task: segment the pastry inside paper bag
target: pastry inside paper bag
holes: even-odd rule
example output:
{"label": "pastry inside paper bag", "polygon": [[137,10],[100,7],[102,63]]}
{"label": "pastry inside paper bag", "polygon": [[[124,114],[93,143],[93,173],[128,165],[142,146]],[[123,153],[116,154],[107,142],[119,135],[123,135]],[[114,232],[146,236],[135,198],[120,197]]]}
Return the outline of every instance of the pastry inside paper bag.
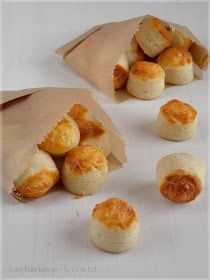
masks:
{"label": "pastry inside paper bag", "polygon": [[90,146],[79,146],[73,149],[66,155],[62,171],[62,180],[65,187],[68,191],[72,193],[80,196],[93,194],[101,189],[105,184],[107,177],[108,172],[108,168],[107,161],[105,156],[101,150],[89,145]]}
{"label": "pastry inside paper bag", "polygon": [[66,116],[55,126],[45,138],[39,145],[39,148],[47,152],[53,156],[55,156],[60,157],[65,155],[70,150],[78,145],[80,140],[80,134],[79,129],[77,124],[70,116]]}
{"label": "pastry inside paper bag", "polygon": [[50,155],[46,152],[39,149],[37,149],[28,163],[26,168],[14,182],[15,189],[13,190],[18,195],[24,198],[37,198],[42,196],[50,189],[59,181],[59,172],[53,160]]}
{"label": "pastry inside paper bag", "polygon": [[95,121],[91,121],[83,119],[81,119],[77,121],[80,132],[80,141],[79,145],[83,146],[86,145],[90,145],[94,147],[99,148],[103,152],[106,157],[111,153],[111,147],[110,143],[109,134],[107,130],[101,122]]}
{"label": "pastry inside paper bag", "polygon": [[[94,116],[91,111],[81,104],[74,104],[66,116],[61,119],[52,129],[38,146],[39,147],[30,159],[27,167],[14,182],[14,192],[19,196],[23,198],[36,198],[43,195],[58,182],[60,177],[59,172],[61,169],[63,183],[67,190],[75,194],[80,195],[92,194],[100,190],[105,184],[108,172],[107,157],[111,152],[111,146],[108,131],[101,122],[94,120]],[[59,170],[57,168],[54,159],[56,161],[65,156],[64,160],[59,161]]]}
{"label": "pastry inside paper bag", "polygon": [[[126,49],[115,67],[114,73],[113,74],[114,88],[119,90],[125,86],[127,87],[127,92],[140,99],[153,99],[159,97],[164,87],[164,83],[175,84],[182,84],[190,82],[194,78],[192,56],[190,52],[188,51],[192,43],[191,39],[188,38],[179,31],[172,28],[159,19],[151,16],[143,18],[135,35],[132,39],[130,45],[130,49]],[[162,71],[166,73],[159,78],[157,74],[153,80],[153,70],[158,63],[161,67]],[[122,62],[120,67],[121,71],[117,70],[119,67],[119,62],[123,57],[125,61],[127,56],[126,68]],[[137,76],[137,71],[133,71],[138,68],[140,69]],[[151,63],[155,64],[153,69],[148,68],[153,66]],[[128,70],[127,64],[130,66]],[[147,80],[144,79],[147,75]],[[118,81],[117,86],[116,81]]]}
{"label": "pastry inside paper bag", "polygon": [[182,47],[174,47],[172,48],[168,48],[161,53],[158,57],[158,64],[164,69],[165,73],[165,82],[169,84],[184,84],[189,82],[193,80],[193,64],[192,57],[191,53],[184,48]]}
{"label": "pastry inside paper bag", "polygon": [[129,74],[129,76],[127,84],[127,91],[132,95],[140,99],[146,99],[144,100],[154,99],[160,96],[165,86],[165,73],[161,66],[156,63],[143,61],[137,61],[131,68]]}

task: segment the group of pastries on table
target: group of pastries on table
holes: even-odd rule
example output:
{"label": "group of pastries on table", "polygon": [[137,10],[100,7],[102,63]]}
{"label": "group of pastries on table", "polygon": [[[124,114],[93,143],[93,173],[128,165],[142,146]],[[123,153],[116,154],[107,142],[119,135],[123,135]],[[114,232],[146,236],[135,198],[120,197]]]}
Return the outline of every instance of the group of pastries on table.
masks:
{"label": "group of pastries on table", "polygon": [[[111,152],[109,133],[103,123],[99,122],[91,112],[81,104],[74,104],[66,116],[53,128],[38,146],[26,169],[14,182],[15,192],[26,198],[36,198],[42,196],[57,183],[61,180],[65,188],[78,198],[86,195],[90,195],[100,191],[106,182],[108,171],[107,157]],[[177,31],[172,32],[158,19],[153,17],[142,22],[131,43],[131,49],[125,51],[118,61],[114,71],[114,83],[115,89],[119,89],[126,85],[128,93],[140,99],[153,99],[159,97],[165,87],[165,83],[176,84],[183,84],[189,82],[193,79],[192,57],[189,51],[191,40],[185,37]],[[97,247],[106,251],[117,253],[125,251],[137,243],[139,232],[139,216],[136,209],[120,198],[114,197],[97,204],[93,210],[90,225],[90,238]],[[175,153],[166,156],[159,160],[156,170],[157,182],[160,194],[170,201],[178,203],[187,203],[196,199],[203,190],[205,183],[205,175],[206,167],[204,161],[193,155],[185,153]],[[161,107],[156,120],[156,132],[162,138],[172,141],[181,141],[191,138],[196,134],[198,121],[198,113],[192,106],[175,99],[165,104]],[[57,158],[64,158],[60,168],[55,163]]]}

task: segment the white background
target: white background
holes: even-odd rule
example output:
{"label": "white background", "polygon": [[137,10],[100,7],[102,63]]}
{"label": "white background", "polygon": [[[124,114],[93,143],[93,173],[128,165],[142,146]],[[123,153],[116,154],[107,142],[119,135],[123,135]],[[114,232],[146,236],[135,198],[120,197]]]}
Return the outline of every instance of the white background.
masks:
{"label": "white background", "polygon": [[[41,277],[45,276],[86,277],[207,277],[207,190],[197,202],[186,205],[178,205],[165,200],[158,192],[155,175],[156,162],[164,155],[174,152],[187,152],[196,154],[207,161],[207,78],[201,81],[196,80],[184,86],[168,87],[160,99],[153,101],[142,101],[134,99],[118,104],[108,98],[80,77],[67,65],[58,59],[53,50],[74,38],[94,25],[105,22],[121,20],[146,14],[152,14],[177,23],[187,25],[202,42],[207,46],[207,29],[208,21],[206,4],[178,3],[106,3],[38,3],[31,4],[23,3],[6,3],[3,7],[3,89],[7,90],[46,86],[79,87],[92,88],[103,108],[108,112],[126,140],[128,161],[124,168],[109,174],[108,183],[103,191],[92,196],[77,200],[69,193],[62,191],[52,193],[32,202],[20,204],[6,194],[3,195],[3,252],[4,258],[3,267],[5,276],[16,277]],[[118,255],[101,252],[93,246],[89,239],[88,224],[91,212],[95,204],[113,196],[119,196],[136,206],[141,218],[141,230],[138,245],[128,252]],[[185,142],[175,143],[160,139],[154,132],[154,123],[161,105],[175,97],[191,104],[198,110],[200,117],[198,133],[196,137]],[[52,270],[57,268],[57,272],[26,272],[33,267]]]}

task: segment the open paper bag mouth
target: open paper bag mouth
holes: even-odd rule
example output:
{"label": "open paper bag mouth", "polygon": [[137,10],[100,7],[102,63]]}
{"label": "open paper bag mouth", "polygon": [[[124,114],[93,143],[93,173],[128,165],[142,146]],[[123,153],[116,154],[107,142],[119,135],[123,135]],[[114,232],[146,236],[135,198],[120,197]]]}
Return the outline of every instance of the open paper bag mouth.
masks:
{"label": "open paper bag mouth", "polygon": [[1,99],[3,102],[2,108],[3,124],[3,183],[3,187],[8,193],[21,200],[13,190],[13,181],[23,170],[29,157],[34,151],[36,144],[40,143],[43,139],[56,123],[64,117],[74,103],[80,103],[90,110],[98,120],[102,122],[108,131],[110,137],[111,147],[111,154],[108,159],[110,171],[116,169],[126,163],[125,143],[117,128],[107,114],[102,109],[93,96],[91,91],[84,89],[50,88],[39,88],[20,91],[8,92],[1,92]]}
{"label": "open paper bag mouth", "polygon": [[[118,100],[121,101],[128,98],[132,98],[127,92],[125,88],[123,88],[117,92],[122,94],[119,96],[114,89],[113,80],[113,74],[115,66],[120,56],[125,50],[130,48],[130,43],[139,26],[143,19],[153,16],[143,16],[119,22],[114,22],[96,26],[72,41],[57,49],[56,52],[61,55],[65,61],[83,77],[109,96]],[[208,67],[209,57],[208,51],[187,27],[162,20],[163,23],[168,26],[168,28],[177,30],[192,40],[192,44],[190,48],[194,63],[194,74],[197,78],[202,79],[202,70],[204,70]]]}

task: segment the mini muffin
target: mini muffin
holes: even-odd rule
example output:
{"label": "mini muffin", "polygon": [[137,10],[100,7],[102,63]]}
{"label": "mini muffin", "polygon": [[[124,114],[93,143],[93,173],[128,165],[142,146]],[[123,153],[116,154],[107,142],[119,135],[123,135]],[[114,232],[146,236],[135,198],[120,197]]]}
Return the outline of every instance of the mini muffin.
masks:
{"label": "mini muffin", "polygon": [[39,145],[38,144],[39,148],[49,153],[53,156],[60,157],[58,156],[63,156],[70,150],[78,145],[80,140],[80,134],[79,129],[77,124],[70,116],[66,116],[56,125]]}
{"label": "mini muffin", "polygon": [[106,157],[111,153],[111,148],[109,136],[108,132],[101,122],[94,121],[90,121],[81,119],[77,121],[80,132],[80,141],[79,145],[85,146],[86,145],[91,145],[94,147],[99,148],[103,152]]}
{"label": "mini muffin", "polygon": [[90,234],[92,242],[99,248],[106,251],[114,253],[119,253],[125,251],[129,249],[135,245],[138,239],[139,231],[139,218],[137,212],[134,207],[130,205],[125,201],[118,198],[111,198],[99,204],[97,204],[93,210],[90,225]]}
{"label": "mini muffin", "polygon": [[80,196],[93,194],[101,189],[104,185],[106,181],[107,177],[108,169],[107,162],[106,158],[101,150],[93,147],[94,146],[78,146],[70,151],[66,156],[65,159],[62,171],[62,177],[63,183],[65,187],[68,191],[72,193]]}
{"label": "mini muffin", "polygon": [[93,119],[92,114],[86,107],[80,104],[74,104],[71,108],[69,112],[68,113],[69,116],[76,121],[79,119],[93,120],[91,119]]}
{"label": "mini muffin", "polygon": [[127,57],[125,53],[123,53],[120,57],[116,65],[115,66],[113,77],[114,88],[117,90],[118,89],[122,88],[126,82],[128,77],[129,71],[129,65]]}
{"label": "mini muffin", "polygon": [[19,195],[24,198],[37,198],[42,196],[59,181],[59,173],[57,168],[53,160],[49,154],[44,151],[37,149],[30,160],[29,160],[28,164],[26,168],[18,178],[14,180],[14,187],[13,191]]}
{"label": "mini muffin", "polygon": [[186,37],[184,34],[177,30],[173,30],[172,34],[173,38],[172,44],[171,47],[182,47],[186,49],[186,50],[190,50],[189,49],[192,43],[192,40]]}
{"label": "mini muffin", "polygon": [[165,84],[165,73],[163,69],[158,64],[151,62],[141,61],[137,61],[131,68],[129,74],[129,76],[127,84],[127,91],[132,95],[140,99],[154,99],[160,96],[164,88]]}
{"label": "mini muffin", "polygon": [[184,84],[189,82],[193,80],[193,64],[192,57],[191,53],[186,50],[185,48],[179,47],[172,47],[174,48],[169,48],[163,51],[158,57],[158,64],[161,65],[165,72],[166,78],[166,83],[171,84]]}
{"label": "mini muffin", "polygon": [[173,154],[170,154],[164,157],[158,162],[156,170],[157,172],[157,179],[160,192],[164,197],[174,202],[179,203],[187,203],[196,199],[203,190],[204,189],[205,181],[206,166],[204,161],[193,155],[185,153],[177,153]]}
{"label": "mini muffin", "polygon": [[129,66],[130,67],[137,61],[143,61],[148,60],[148,57],[143,51],[140,47],[135,37],[133,37],[131,43],[131,47],[130,49],[126,49],[125,52],[126,55],[128,60]]}
{"label": "mini muffin", "polygon": [[198,119],[198,114],[196,110],[190,105],[179,100],[173,99],[161,107],[156,122],[156,130],[158,135],[163,138],[168,140],[175,141],[180,141],[185,140],[191,138],[195,135],[197,131]]}
{"label": "mini muffin", "polygon": [[172,34],[161,21],[157,18],[153,17],[148,17],[150,18],[146,18],[140,23],[139,28],[135,35],[136,39],[138,42],[142,50],[149,56],[153,58],[166,48],[170,46],[172,42]]}

